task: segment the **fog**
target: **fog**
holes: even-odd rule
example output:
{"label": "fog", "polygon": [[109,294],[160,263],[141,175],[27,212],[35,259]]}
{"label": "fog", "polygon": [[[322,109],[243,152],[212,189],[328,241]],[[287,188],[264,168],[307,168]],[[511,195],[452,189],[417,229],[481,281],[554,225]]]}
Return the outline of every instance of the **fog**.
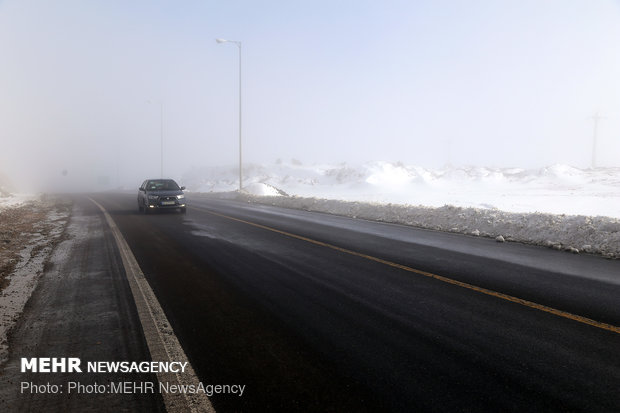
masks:
{"label": "fog", "polygon": [[597,166],[619,166],[620,155],[620,2],[611,0],[325,1],[72,1],[0,0],[0,175],[19,190],[59,189],[119,186],[137,187],[144,178],[160,176],[161,139],[163,134],[163,175],[178,177],[194,166],[238,164],[239,50],[234,43],[216,44],[215,38],[242,41],[243,156],[246,162],[262,163],[294,158],[306,163],[387,160],[432,167],[448,164],[461,165],[536,167],[560,163],[586,168],[591,166],[595,113],[599,113]]}

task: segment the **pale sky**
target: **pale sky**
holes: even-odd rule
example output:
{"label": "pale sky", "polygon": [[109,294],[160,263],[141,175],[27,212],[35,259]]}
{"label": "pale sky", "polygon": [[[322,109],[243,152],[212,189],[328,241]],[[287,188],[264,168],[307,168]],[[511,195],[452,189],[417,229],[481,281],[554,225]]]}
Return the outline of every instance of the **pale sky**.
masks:
{"label": "pale sky", "polygon": [[244,158],[249,162],[269,163],[279,159],[297,158],[305,163],[386,160],[436,167],[446,164],[535,168],[560,162],[580,167],[590,167],[594,114],[599,111],[599,165],[620,167],[620,0],[607,0],[245,1],[168,1],[0,0],[0,173],[29,187],[67,170],[70,175],[108,176],[129,185],[160,173],[160,104],[163,104],[164,174],[177,178],[193,166],[236,165],[238,157],[238,48],[232,44],[216,44],[215,38],[242,41],[243,123]]}

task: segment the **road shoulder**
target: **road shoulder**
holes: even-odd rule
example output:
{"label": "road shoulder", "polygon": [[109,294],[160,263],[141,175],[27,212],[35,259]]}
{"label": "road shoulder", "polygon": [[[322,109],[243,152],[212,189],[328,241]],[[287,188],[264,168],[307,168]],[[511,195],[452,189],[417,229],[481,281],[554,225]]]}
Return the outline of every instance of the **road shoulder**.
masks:
{"label": "road shoulder", "polygon": [[[159,392],[134,392],[115,394],[108,392],[69,391],[69,382],[87,386],[102,383],[108,390],[110,383],[134,382],[158,384],[154,374],[140,373],[89,373],[84,368],[82,373],[21,373],[20,359],[38,357],[79,357],[84,367],[88,361],[151,361],[128,284],[114,239],[100,212],[88,200],[80,199],[75,204],[63,239],[54,249],[37,286],[9,338],[9,358],[0,371],[0,411],[164,411],[164,406]],[[54,385],[58,386],[58,394],[48,390]],[[42,385],[47,386],[45,391],[33,391],[33,388],[43,389]],[[23,392],[24,383],[29,387]]]}

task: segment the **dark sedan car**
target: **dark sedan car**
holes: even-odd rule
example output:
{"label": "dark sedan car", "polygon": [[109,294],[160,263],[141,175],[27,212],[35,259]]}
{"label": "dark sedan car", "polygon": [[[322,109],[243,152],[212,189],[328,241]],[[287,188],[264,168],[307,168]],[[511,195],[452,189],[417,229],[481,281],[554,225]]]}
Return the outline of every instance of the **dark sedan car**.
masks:
{"label": "dark sedan car", "polygon": [[139,189],[137,200],[139,211],[146,214],[152,211],[170,209],[177,209],[186,214],[186,209],[187,205],[183,191],[186,187],[180,187],[173,179],[148,179],[143,182]]}

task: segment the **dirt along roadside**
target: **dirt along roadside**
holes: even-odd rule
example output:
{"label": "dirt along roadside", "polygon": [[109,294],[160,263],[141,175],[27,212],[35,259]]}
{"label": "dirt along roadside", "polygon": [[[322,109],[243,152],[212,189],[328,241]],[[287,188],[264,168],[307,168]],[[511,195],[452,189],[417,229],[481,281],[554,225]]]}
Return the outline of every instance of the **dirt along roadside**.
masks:
{"label": "dirt along roadside", "polygon": [[36,199],[21,204],[0,209],[0,364],[5,363],[8,353],[7,334],[15,324],[25,305],[34,290],[54,247],[62,238],[71,214],[71,202],[62,198],[43,195]]}

